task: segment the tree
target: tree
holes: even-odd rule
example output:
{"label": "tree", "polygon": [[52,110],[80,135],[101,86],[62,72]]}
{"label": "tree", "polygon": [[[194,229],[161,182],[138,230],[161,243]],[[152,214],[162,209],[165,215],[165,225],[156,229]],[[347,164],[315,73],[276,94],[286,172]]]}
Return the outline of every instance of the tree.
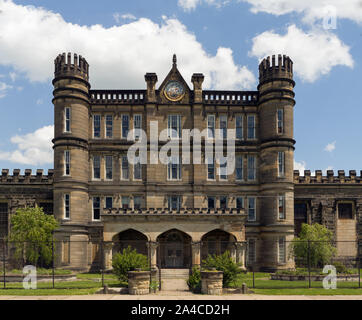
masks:
{"label": "tree", "polygon": [[15,245],[15,257],[18,259],[25,259],[25,261],[35,265],[41,257],[46,264],[50,263],[52,259],[53,231],[58,228],[58,223],[53,216],[45,214],[42,208],[37,207],[31,208],[17,209],[15,214],[11,218],[11,228],[9,240]]}
{"label": "tree", "polygon": [[311,225],[306,224],[302,224],[302,229],[299,237],[295,238],[292,242],[290,248],[292,255],[300,261],[304,261],[305,264],[307,264],[309,259],[311,267],[320,267],[330,263],[332,259],[336,254],[337,251],[333,243],[333,233],[324,226],[316,223]]}

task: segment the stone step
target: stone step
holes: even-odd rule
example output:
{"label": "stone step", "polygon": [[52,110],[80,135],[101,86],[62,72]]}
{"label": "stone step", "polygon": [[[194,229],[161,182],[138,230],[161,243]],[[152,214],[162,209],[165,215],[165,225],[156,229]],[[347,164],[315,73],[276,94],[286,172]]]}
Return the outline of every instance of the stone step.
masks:
{"label": "stone step", "polygon": [[188,279],[189,275],[189,269],[162,269],[160,270],[161,274],[161,278],[166,279]]}
{"label": "stone step", "polygon": [[189,276],[189,269],[162,269],[160,270],[161,276],[161,290],[164,291],[189,291],[189,289],[186,282]]}

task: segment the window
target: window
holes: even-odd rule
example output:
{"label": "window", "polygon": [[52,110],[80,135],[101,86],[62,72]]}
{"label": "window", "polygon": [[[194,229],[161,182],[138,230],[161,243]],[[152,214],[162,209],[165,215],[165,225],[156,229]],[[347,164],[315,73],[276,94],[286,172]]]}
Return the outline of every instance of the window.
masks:
{"label": "window", "polygon": [[140,162],[139,162],[135,164],[134,165],[134,180],[141,180],[142,178],[142,167]]}
{"label": "window", "polygon": [[284,114],[283,109],[278,109],[277,112],[277,130],[278,134],[282,134],[284,130]]}
{"label": "window", "polygon": [[215,160],[213,157],[212,159],[208,159],[207,170],[208,170],[207,177],[208,180],[215,180]]}
{"label": "window", "polygon": [[181,197],[179,196],[169,196],[168,199],[168,206],[169,210],[175,210],[179,211],[181,207]]}
{"label": "window", "polygon": [[111,115],[106,115],[106,138],[112,138],[113,136],[113,116]]}
{"label": "window", "polygon": [[248,131],[247,136],[248,139],[255,139],[255,116],[253,115],[249,115],[247,118]]}
{"label": "window", "polygon": [[70,124],[71,118],[71,111],[70,107],[66,107],[64,111],[65,122],[63,123],[65,123],[64,132],[71,132]]}
{"label": "window", "polygon": [[256,202],[255,204],[256,200],[255,197],[251,197],[249,198],[248,199],[248,221],[255,221],[256,219],[256,209],[255,211]]}
{"label": "window", "polygon": [[100,220],[100,197],[93,197],[93,220]]}
{"label": "window", "polygon": [[138,114],[137,114],[135,115],[134,116],[134,136],[135,140],[137,140],[141,137],[142,121],[142,115]]}
{"label": "window", "polygon": [[179,158],[172,158],[170,162],[168,164],[168,180],[181,180],[182,174],[181,169],[182,171],[181,159]]}
{"label": "window", "polygon": [[286,219],[285,210],[285,197],[283,195],[279,195],[281,196],[278,196],[278,215],[279,219],[284,220],[282,219]]}
{"label": "window", "polygon": [[241,115],[237,115],[235,120],[236,122],[235,127],[236,125],[236,139],[242,140],[243,138],[243,116]]}
{"label": "window", "polygon": [[[48,215],[53,215],[53,203],[51,202],[41,202],[43,203],[39,203],[39,207],[42,208],[44,213]],[[1,235],[0,237],[1,239]]]}
{"label": "window", "polygon": [[251,155],[249,155],[248,158],[248,180],[255,180],[256,178],[256,171],[255,160],[255,156]]}
{"label": "window", "polygon": [[112,180],[113,178],[113,156],[105,156],[105,160],[106,180]]}
{"label": "window", "polygon": [[286,250],[285,239],[284,237],[280,237],[278,243],[278,262],[281,263],[286,263]]}
{"label": "window", "polygon": [[244,209],[244,198],[242,197],[237,197],[236,200],[236,208],[239,209]]}
{"label": "window", "polygon": [[208,115],[207,118],[207,124],[208,132],[207,137],[211,139],[215,138],[215,115]]}
{"label": "window", "polygon": [[221,137],[222,139],[226,139],[227,137],[227,116],[225,115],[221,115],[220,118],[220,123]]}
{"label": "window", "polygon": [[65,194],[64,197],[64,219],[70,219],[70,196],[69,194]]}
{"label": "window", "polygon": [[140,196],[134,196],[134,209],[137,210],[141,209],[141,207],[142,197]]}
{"label": "window", "polygon": [[127,209],[129,208],[130,200],[129,196],[122,196],[122,207],[123,209]]}
{"label": "window", "polygon": [[236,156],[236,180],[243,180],[243,157],[241,156]]}
{"label": "window", "polygon": [[181,116],[179,115],[169,115],[168,118],[168,137],[172,139],[176,139],[181,138]]}
{"label": "window", "polygon": [[215,209],[216,205],[215,204],[215,197],[208,197],[208,209]]}
{"label": "window", "polygon": [[105,208],[110,209],[114,208],[113,207],[113,197],[106,197],[105,200]]}
{"label": "window", "polygon": [[98,156],[93,156],[93,179],[100,179],[100,167],[101,157],[97,155]]}
{"label": "window", "polygon": [[248,239],[247,243],[248,245],[247,255],[247,259],[248,265],[252,265],[256,260],[256,240],[254,239]]}
{"label": "window", "polygon": [[225,196],[221,196],[220,199],[220,208],[224,210],[227,209],[227,197]]}
{"label": "window", "polygon": [[352,203],[339,203],[338,206],[338,218],[341,219],[353,219],[353,207]]}
{"label": "window", "polygon": [[7,236],[8,234],[8,203],[0,203],[0,238],[3,238]]}
{"label": "window", "polygon": [[219,171],[220,175],[220,180],[227,180],[228,176],[227,178],[227,161],[225,160],[226,161],[222,164],[220,164],[220,173]]}
{"label": "window", "polygon": [[67,150],[65,151],[64,152],[64,175],[69,176],[70,174],[70,152],[71,151]]}
{"label": "window", "polygon": [[100,138],[101,136],[101,116],[99,115],[93,115],[93,137],[96,138]]}
{"label": "window", "polygon": [[122,173],[122,177],[121,175],[122,180],[128,180],[129,178],[129,165],[127,156],[122,156],[121,165]]}
{"label": "window", "polygon": [[284,177],[285,173],[285,153],[283,152],[278,152],[278,177]]}
{"label": "window", "polygon": [[127,139],[128,134],[129,130],[129,115],[122,115],[122,137],[123,139]]}

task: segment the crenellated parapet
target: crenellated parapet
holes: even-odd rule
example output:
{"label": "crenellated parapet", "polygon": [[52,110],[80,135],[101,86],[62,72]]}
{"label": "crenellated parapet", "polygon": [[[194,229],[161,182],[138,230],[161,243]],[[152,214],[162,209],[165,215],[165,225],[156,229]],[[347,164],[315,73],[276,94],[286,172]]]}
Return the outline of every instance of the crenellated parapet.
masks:
{"label": "crenellated parapet", "polygon": [[269,56],[263,60],[259,65],[259,79],[260,83],[266,82],[266,81],[274,79],[293,79],[293,62],[288,56],[279,54],[277,61],[275,55]]}
{"label": "crenellated parapet", "polygon": [[0,184],[40,184],[38,183],[45,184],[53,184],[53,180],[54,170],[49,168],[48,172],[48,176],[43,174],[43,169],[37,169],[35,175],[32,175],[32,169],[25,169],[23,176],[20,173],[20,169],[14,169],[12,175],[9,174],[9,169],[2,169],[0,179]]}
{"label": "crenellated parapet", "polygon": [[321,170],[316,170],[315,175],[311,175],[311,170],[304,170],[304,176],[300,175],[299,170],[294,170],[294,183],[297,184],[362,184],[362,169],[358,177],[355,170],[350,170],[347,177],[344,170],[339,170],[336,176],[333,170],[327,170],[327,175],[323,175]]}
{"label": "crenellated parapet", "polygon": [[88,81],[89,79],[89,65],[85,58],[80,55],[74,54],[73,58],[71,53],[64,53],[58,55],[54,61],[55,67],[55,78],[66,76],[78,76]]}

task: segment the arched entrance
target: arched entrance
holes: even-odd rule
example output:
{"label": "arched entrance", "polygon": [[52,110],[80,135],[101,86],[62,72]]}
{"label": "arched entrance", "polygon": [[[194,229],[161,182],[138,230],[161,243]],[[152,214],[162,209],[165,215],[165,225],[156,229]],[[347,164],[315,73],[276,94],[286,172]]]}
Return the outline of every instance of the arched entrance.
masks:
{"label": "arched entrance", "polygon": [[201,240],[201,258],[202,260],[206,259],[208,255],[222,255],[227,250],[233,255],[235,250],[235,246],[236,238],[229,233],[219,229],[211,231],[204,235]]}
{"label": "arched entrance", "polygon": [[114,243],[113,250],[113,254],[120,252],[121,252],[129,246],[133,249],[136,249],[138,253],[148,256],[147,243],[148,240],[146,236],[140,232],[132,229],[128,229],[116,235],[113,239]]}
{"label": "arched entrance", "polygon": [[157,239],[159,244],[158,257],[158,263],[161,268],[186,268],[190,267],[191,263],[191,237],[184,233],[178,230],[174,229],[166,232],[160,235]]}

